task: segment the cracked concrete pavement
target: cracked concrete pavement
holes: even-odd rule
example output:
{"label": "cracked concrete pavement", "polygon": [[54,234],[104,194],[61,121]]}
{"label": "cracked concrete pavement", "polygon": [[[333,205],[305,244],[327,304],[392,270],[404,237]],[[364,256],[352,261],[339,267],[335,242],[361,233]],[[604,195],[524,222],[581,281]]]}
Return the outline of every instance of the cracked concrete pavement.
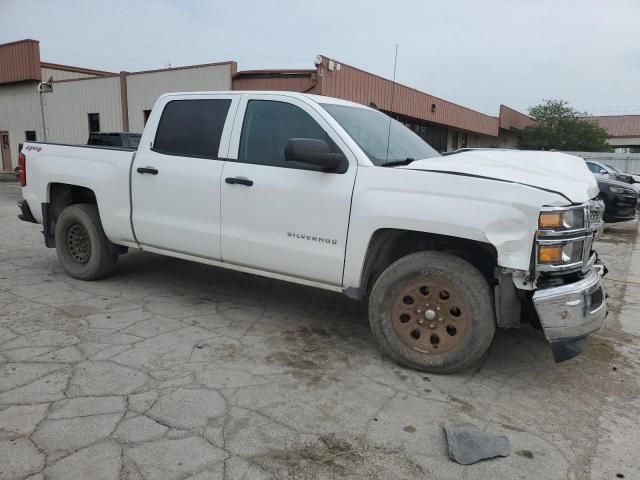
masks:
{"label": "cracked concrete pavement", "polygon": [[[54,250],[45,249],[39,227],[18,221],[15,201],[20,192],[16,183],[0,183],[0,479],[266,479],[270,478],[455,479],[593,479],[640,478],[638,455],[640,336],[640,257],[635,224],[610,227],[597,247],[611,271],[607,279],[611,308],[604,330],[590,338],[587,354],[557,366],[541,333],[528,329],[498,333],[486,360],[476,368],[458,375],[436,376],[404,369],[381,357],[370,334],[365,305],[336,294],[136,251],[121,257],[118,274],[98,282],[76,281],[63,273]],[[443,423],[470,422],[487,431],[508,436],[514,454],[466,467],[448,460]]]}

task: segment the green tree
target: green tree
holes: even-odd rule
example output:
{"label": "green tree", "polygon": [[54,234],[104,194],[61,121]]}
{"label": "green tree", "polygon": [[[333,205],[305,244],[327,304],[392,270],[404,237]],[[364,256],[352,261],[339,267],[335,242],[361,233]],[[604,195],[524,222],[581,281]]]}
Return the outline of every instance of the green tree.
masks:
{"label": "green tree", "polygon": [[578,111],[569,105],[567,101],[561,100],[546,100],[541,104],[529,108],[529,115],[538,122],[536,125],[525,127],[519,138],[519,148],[530,150],[590,151],[612,151],[612,147],[607,142],[608,135],[606,131],[595,123],[584,119],[587,113]]}

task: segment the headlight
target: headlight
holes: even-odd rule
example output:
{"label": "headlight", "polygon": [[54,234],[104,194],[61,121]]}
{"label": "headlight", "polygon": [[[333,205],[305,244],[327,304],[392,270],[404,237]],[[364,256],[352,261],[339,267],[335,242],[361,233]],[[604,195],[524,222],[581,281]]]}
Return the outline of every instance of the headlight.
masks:
{"label": "headlight", "polygon": [[582,268],[590,258],[593,235],[590,229],[591,211],[588,205],[565,207],[543,207],[538,217],[538,230],[536,236],[535,254],[536,270],[542,272],[562,272]]}
{"label": "headlight", "polygon": [[627,194],[627,195],[636,193],[635,190],[623,187],[613,186],[609,186],[608,188],[610,192],[618,194]]}
{"label": "headlight", "polygon": [[564,231],[569,230],[577,230],[585,228],[584,208],[582,207],[567,209],[542,211],[540,214],[538,223],[539,229],[544,230]]}
{"label": "headlight", "polygon": [[554,266],[578,264],[582,262],[584,239],[580,239],[554,242],[549,244],[541,243],[538,245],[537,260],[538,265],[556,265]]}

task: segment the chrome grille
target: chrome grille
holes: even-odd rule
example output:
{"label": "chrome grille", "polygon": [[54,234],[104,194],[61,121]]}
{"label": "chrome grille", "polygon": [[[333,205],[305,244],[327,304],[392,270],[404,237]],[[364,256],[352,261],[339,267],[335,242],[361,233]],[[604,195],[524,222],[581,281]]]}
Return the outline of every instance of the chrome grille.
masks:
{"label": "chrome grille", "polygon": [[589,227],[591,231],[599,231],[604,224],[603,217],[604,213],[605,205],[603,201],[599,199],[591,199],[588,204],[588,209]]}

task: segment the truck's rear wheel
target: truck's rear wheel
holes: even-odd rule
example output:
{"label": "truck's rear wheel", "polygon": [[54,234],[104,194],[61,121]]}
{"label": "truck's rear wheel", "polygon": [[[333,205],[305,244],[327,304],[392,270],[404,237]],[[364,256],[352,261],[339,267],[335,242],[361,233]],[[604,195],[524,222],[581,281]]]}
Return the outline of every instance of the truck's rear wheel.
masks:
{"label": "truck's rear wheel", "polygon": [[391,264],[379,277],[372,290],[369,302],[369,317],[372,330],[384,351],[396,361],[411,368],[434,373],[451,373],[469,367],[481,359],[488,349],[495,333],[495,316],[491,292],[487,281],[476,268],[464,260],[448,253],[424,251],[408,255]]}
{"label": "truck's rear wheel", "polygon": [[59,260],[66,272],[72,277],[84,280],[95,280],[106,276],[113,272],[118,258],[118,247],[109,241],[104,232],[101,224],[97,206],[93,204],[76,204],[65,208],[57,219],[55,229],[55,243]]}

